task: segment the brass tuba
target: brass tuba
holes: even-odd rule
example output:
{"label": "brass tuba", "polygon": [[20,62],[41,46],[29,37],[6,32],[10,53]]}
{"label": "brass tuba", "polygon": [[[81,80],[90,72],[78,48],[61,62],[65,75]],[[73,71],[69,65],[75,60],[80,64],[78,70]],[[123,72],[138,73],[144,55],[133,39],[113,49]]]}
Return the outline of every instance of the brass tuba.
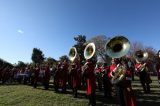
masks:
{"label": "brass tuba", "polygon": [[[105,46],[106,53],[109,57],[114,58],[120,58],[127,54],[129,52],[130,48],[130,43],[128,39],[126,37],[122,36],[117,36],[115,37],[114,37],[107,42]],[[110,74],[112,78],[111,80],[112,84],[117,84],[119,82],[125,77],[126,69],[125,65],[121,66],[120,65],[119,63],[116,67]]]}
{"label": "brass tuba", "polygon": [[85,47],[84,52],[84,56],[86,60],[89,59],[91,59],[95,54],[95,50],[96,48],[94,43],[90,43]]}
{"label": "brass tuba", "polygon": [[69,52],[69,58],[72,63],[76,58],[77,56],[77,49],[74,47],[72,47]]}
{"label": "brass tuba", "polygon": [[114,58],[118,58],[122,57],[127,54],[130,49],[130,43],[128,39],[122,36],[117,36],[115,37],[111,38],[113,39],[108,40],[105,46],[106,53],[109,57]]}
{"label": "brass tuba", "polygon": [[140,50],[139,50],[135,52],[134,56],[137,62],[141,62],[147,60],[148,56],[148,53],[144,51]]}
{"label": "brass tuba", "polygon": [[[91,59],[94,57],[95,57],[95,50],[96,48],[94,43],[91,43],[87,44],[87,45],[84,50],[84,57],[86,60]],[[82,67],[82,72],[86,72],[85,71],[88,67],[87,63],[85,63]]]}
{"label": "brass tuba", "polygon": [[[143,62],[147,60],[148,58],[148,53],[144,51],[140,50],[139,50],[135,52],[134,56],[136,60],[137,63]],[[145,68],[146,64],[147,63],[142,63],[144,64],[140,64],[138,67],[139,72],[145,71],[144,70],[146,67]]]}

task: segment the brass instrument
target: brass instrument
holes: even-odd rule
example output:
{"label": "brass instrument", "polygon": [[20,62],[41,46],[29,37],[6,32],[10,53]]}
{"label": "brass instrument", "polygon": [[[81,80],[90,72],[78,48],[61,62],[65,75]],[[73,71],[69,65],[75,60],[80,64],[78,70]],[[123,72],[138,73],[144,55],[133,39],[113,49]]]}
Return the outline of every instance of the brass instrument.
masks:
{"label": "brass instrument", "polygon": [[111,72],[111,78],[112,76],[111,82],[112,84],[116,84],[122,80],[125,76],[126,71],[126,67],[124,66],[119,66],[119,63],[116,68]]}
{"label": "brass instrument", "polygon": [[[107,42],[105,46],[106,52],[107,55],[112,58],[120,58],[127,54],[129,52],[130,48],[130,43],[128,39],[126,37],[122,36],[117,36],[115,37],[114,37]],[[122,65],[118,64],[115,69],[110,73],[112,74],[110,74],[112,78],[111,80],[112,84],[117,84],[119,82],[125,77],[126,69],[125,65],[121,66]]]}
{"label": "brass instrument", "polygon": [[[136,60],[137,63],[143,62],[147,60],[148,58],[148,53],[144,51],[140,50],[137,50],[139,51],[136,51],[134,56]],[[138,70],[141,72],[145,69],[146,63],[142,64],[140,64],[137,69]]]}
{"label": "brass instrument", "polygon": [[95,50],[96,48],[94,43],[90,43],[85,47],[84,52],[84,56],[86,60],[91,59],[95,54]]}
{"label": "brass instrument", "polygon": [[146,64],[145,62],[144,64],[140,64],[137,69],[138,71],[139,69],[139,72],[145,71],[144,70],[146,67],[145,68]]}
{"label": "brass instrument", "polygon": [[87,63],[85,63],[82,67],[82,72],[83,74],[88,67]]}
{"label": "brass instrument", "polygon": [[76,58],[77,56],[77,49],[74,47],[72,47],[69,52],[69,58],[72,63]]}
{"label": "brass instrument", "polygon": [[[86,60],[90,59],[94,57],[95,57],[95,50],[96,48],[94,43],[90,43],[85,47],[84,52],[84,56]],[[85,71],[88,67],[87,62],[82,66],[82,73],[85,73]]]}
{"label": "brass instrument", "polygon": [[140,50],[136,51],[134,56],[137,62],[139,62],[146,61],[148,58],[148,53],[144,51]]}
{"label": "brass instrument", "polygon": [[107,55],[112,58],[119,58],[127,54],[130,49],[130,43],[128,39],[122,36],[118,36],[114,37],[112,39],[108,40],[105,46],[106,52]]}

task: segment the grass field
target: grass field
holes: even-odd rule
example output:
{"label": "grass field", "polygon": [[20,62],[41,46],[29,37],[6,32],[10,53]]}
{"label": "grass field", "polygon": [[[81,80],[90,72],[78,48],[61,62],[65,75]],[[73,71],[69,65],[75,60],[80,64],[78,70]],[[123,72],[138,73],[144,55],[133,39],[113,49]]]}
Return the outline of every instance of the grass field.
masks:
{"label": "grass field", "polygon": [[[43,90],[43,88],[44,87],[40,86],[36,89],[34,89],[30,86],[26,85],[0,85],[0,106],[87,106],[88,102],[88,98],[87,100],[85,96],[85,91],[81,90],[79,91],[78,98],[74,98],[73,99],[71,90],[67,90],[66,94],[59,93],[55,93],[53,88],[51,88],[48,90]],[[136,80],[132,83],[137,99],[137,106],[160,106],[160,89],[157,81],[155,80],[157,79],[156,77],[152,77],[153,83],[152,81],[151,88],[151,94],[145,94],[143,93],[142,88],[136,76]],[[99,92],[98,89],[96,93],[96,98],[97,106],[118,106],[117,98],[114,95],[113,99],[108,100],[108,99],[103,98],[103,92]]]}

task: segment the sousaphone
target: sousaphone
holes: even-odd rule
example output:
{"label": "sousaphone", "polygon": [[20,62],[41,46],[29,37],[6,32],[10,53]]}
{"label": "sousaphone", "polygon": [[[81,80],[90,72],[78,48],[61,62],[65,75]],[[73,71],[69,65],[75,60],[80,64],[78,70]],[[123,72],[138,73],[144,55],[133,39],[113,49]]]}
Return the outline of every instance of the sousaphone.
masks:
{"label": "sousaphone", "polygon": [[139,50],[135,52],[134,56],[137,62],[141,62],[147,60],[148,56],[148,53],[142,50]]}
{"label": "sousaphone", "polygon": [[94,55],[95,57],[95,50],[96,48],[94,43],[90,43],[85,47],[84,52],[84,56],[86,60],[91,59]]}
{"label": "sousaphone", "polygon": [[[95,56],[95,50],[96,48],[94,43],[91,43],[87,44],[87,45],[84,50],[84,57],[86,60],[91,59],[93,59]],[[85,63],[82,67],[82,72],[86,72],[85,71],[88,67],[87,63]]]}
{"label": "sousaphone", "polygon": [[[108,40],[105,46],[106,53],[109,57],[114,58],[120,58],[124,56],[129,52],[130,48],[130,43],[128,39],[126,37],[122,36],[118,36],[114,37],[112,39]],[[122,80],[123,80],[124,76],[125,78],[126,68],[124,64],[124,66],[120,66],[120,65],[119,63],[116,67],[110,74],[112,78],[111,80],[112,84],[116,84]]]}
{"label": "sousaphone", "polygon": [[76,58],[77,56],[77,49],[74,47],[72,47],[69,52],[69,58],[72,63]]}
{"label": "sousaphone", "polygon": [[140,72],[145,71],[143,70],[147,67],[145,67],[146,65],[145,61],[148,59],[148,53],[142,50],[139,50],[135,52],[134,56],[136,60],[137,64],[138,63],[144,62],[144,63],[139,65],[138,68],[138,69]]}

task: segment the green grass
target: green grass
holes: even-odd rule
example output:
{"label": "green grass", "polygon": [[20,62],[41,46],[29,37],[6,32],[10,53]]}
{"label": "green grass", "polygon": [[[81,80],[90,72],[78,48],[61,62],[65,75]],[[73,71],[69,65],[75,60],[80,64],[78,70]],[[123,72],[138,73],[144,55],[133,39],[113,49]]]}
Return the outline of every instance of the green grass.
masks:
{"label": "green grass", "polygon": [[[0,106],[6,105],[15,106],[48,106],[75,106],[75,105],[79,106],[83,106],[87,104],[87,100],[85,98],[82,100],[77,99],[73,98],[71,94],[66,94],[54,93],[54,91],[46,90],[41,89],[43,88],[34,89],[30,86],[20,85],[10,85],[8,86],[1,86],[0,89]],[[82,101],[84,102],[81,102]]]}
{"label": "green grass", "polygon": [[[36,89],[34,89],[30,86],[24,85],[0,85],[0,106],[87,106],[88,102],[88,99],[85,98],[85,91],[79,91],[78,98],[74,98],[73,99],[71,90],[68,90],[67,88],[67,93],[65,94],[59,93],[55,93],[52,87],[48,90],[43,90],[43,88],[44,87],[40,86]],[[136,95],[137,101],[137,106],[160,106],[160,89],[157,81],[155,81],[156,79],[156,77],[152,77],[153,81],[153,82],[151,85],[151,94],[145,94],[142,92],[142,88],[139,82],[137,76],[132,84],[134,90]],[[116,97],[110,100],[103,98],[103,92],[99,92],[98,89],[96,93],[96,98],[97,106],[118,106],[118,103]]]}

